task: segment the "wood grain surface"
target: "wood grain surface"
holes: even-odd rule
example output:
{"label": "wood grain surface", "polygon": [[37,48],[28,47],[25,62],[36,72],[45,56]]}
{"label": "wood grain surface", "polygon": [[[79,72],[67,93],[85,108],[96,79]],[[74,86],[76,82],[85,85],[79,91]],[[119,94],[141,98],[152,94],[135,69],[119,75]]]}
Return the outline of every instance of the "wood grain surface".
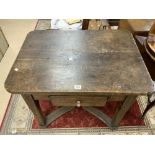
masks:
{"label": "wood grain surface", "polygon": [[119,94],[145,94],[153,89],[153,85],[149,74],[132,36],[128,31],[114,30],[92,31],[88,30],[82,31],[71,31],[49,30],[44,31],[38,30],[40,31],[34,31],[28,34],[19,54],[10,72],[5,84],[7,90],[12,93],[41,93],[50,93],[53,95],[86,94]]}

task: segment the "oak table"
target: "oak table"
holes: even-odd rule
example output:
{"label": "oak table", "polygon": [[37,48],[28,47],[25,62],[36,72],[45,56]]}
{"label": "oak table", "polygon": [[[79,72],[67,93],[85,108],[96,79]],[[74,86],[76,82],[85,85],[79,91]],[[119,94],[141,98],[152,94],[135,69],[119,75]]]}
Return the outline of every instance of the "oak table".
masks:
{"label": "oak table", "polygon": [[[13,66],[9,74],[5,83],[5,88],[10,92],[14,94],[21,94],[30,109],[37,118],[40,126],[48,126],[51,122],[67,112],[72,110],[75,106],[81,106],[88,112],[97,117],[113,130],[118,127],[120,122],[135,100],[138,95],[146,94],[153,89],[153,84],[136,45],[132,36],[128,31],[114,30],[92,31],[88,30],[84,31],[80,30],[76,31],[46,30],[36,30],[28,34]],[[113,101],[111,100],[119,101],[123,101],[112,118],[111,118],[96,108],[96,106],[104,106],[107,101]],[[47,116],[43,115],[39,105],[39,99],[48,99],[55,105],[61,107]]]}

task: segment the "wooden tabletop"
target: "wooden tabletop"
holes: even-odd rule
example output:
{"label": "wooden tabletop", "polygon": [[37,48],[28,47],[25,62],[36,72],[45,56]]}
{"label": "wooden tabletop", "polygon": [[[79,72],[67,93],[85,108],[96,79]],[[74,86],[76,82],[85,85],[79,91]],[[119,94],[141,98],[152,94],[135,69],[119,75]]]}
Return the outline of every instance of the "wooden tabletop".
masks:
{"label": "wooden tabletop", "polygon": [[135,34],[148,33],[150,30],[152,26],[155,21],[155,19],[124,19],[120,20],[120,26],[119,24],[120,29],[124,29],[122,28],[130,30],[133,34]]}
{"label": "wooden tabletop", "polygon": [[49,30],[38,31],[34,31],[28,34],[17,58],[11,70],[5,83],[5,86],[8,91],[12,93],[47,93],[63,95],[62,94],[78,93],[115,94],[145,94],[153,89],[153,85],[149,74],[146,68],[132,36],[129,32],[118,30],[88,31],[90,30],[82,31],[71,31]]}

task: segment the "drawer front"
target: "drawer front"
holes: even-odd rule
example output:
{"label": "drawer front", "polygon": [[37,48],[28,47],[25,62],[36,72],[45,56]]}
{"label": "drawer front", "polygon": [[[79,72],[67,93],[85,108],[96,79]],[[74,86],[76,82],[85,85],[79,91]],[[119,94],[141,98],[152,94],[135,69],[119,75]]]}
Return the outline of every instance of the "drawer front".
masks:
{"label": "drawer front", "polygon": [[43,94],[41,95],[37,94],[33,94],[33,98],[36,100],[42,99],[46,100],[50,100],[51,101],[53,105],[58,106],[103,106],[107,103],[105,102],[117,101],[115,102],[119,101],[123,101],[124,100],[126,96],[124,95],[116,95],[118,96],[114,95],[108,96],[109,95],[105,96],[84,96],[80,95],[74,96],[75,95],[67,96],[59,96],[47,94]]}
{"label": "drawer front", "polygon": [[106,104],[107,98],[108,97],[103,97],[105,96],[102,97],[98,96],[100,97],[96,96],[92,97],[87,96],[89,97],[85,96],[50,96],[51,101],[53,105],[58,106],[79,106],[77,107],[84,106],[104,106]]}
{"label": "drawer front", "polygon": [[109,96],[108,100],[109,102],[112,101],[124,101],[124,100],[126,96],[124,95],[115,96],[117,95],[113,96]]}
{"label": "drawer front", "polygon": [[[90,96],[86,96],[84,97],[88,97],[92,98],[96,97],[101,98],[99,97],[104,98],[104,97],[108,98],[108,101],[123,101],[125,99],[126,95],[109,95],[99,96],[95,96],[93,97],[91,94]],[[52,95],[49,93],[45,93],[43,94],[32,94],[34,99],[37,100],[41,99],[50,100],[50,99],[52,96],[55,97],[53,96],[58,97],[62,97],[59,95],[60,96],[56,95]],[[68,98],[70,96],[74,96],[75,98],[75,95],[68,95]],[[66,97],[64,95],[61,96]],[[79,95],[77,95],[77,96],[81,96]],[[85,95],[81,95],[82,96],[83,96]]]}

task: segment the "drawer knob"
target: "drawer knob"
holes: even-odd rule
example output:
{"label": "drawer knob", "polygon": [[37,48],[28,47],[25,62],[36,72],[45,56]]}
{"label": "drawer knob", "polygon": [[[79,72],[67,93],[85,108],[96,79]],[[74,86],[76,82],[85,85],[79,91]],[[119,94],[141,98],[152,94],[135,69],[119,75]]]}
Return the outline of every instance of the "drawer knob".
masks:
{"label": "drawer knob", "polygon": [[76,103],[77,108],[78,107],[82,106],[79,104],[82,102],[78,101]]}

